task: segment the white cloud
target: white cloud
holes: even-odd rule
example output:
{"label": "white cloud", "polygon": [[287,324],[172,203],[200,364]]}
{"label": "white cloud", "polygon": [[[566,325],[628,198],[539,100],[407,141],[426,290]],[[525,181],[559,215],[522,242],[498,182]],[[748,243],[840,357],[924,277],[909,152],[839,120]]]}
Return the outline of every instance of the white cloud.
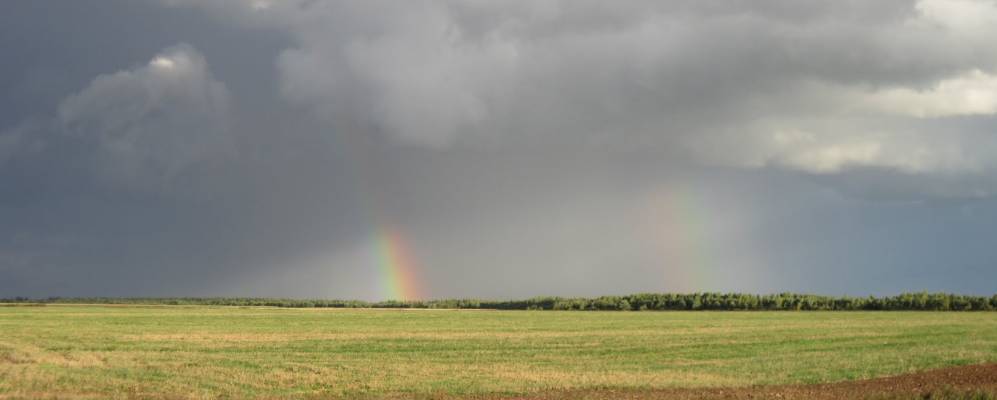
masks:
{"label": "white cloud", "polygon": [[915,7],[920,14],[920,19],[915,22],[936,26],[961,36],[976,36],[982,34],[992,33],[997,21],[997,3],[990,0],[919,0]]}
{"label": "white cloud", "polygon": [[157,68],[168,70],[172,69],[176,67],[176,63],[173,59],[166,57],[159,56],[150,61],[149,65],[152,67]]}
{"label": "white cloud", "polygon": [[[949,174],[978,173],[992,167],[993,161],[964,147],[974,139],[961,136],[940,140],[919,133],[875,132],[863,132],[856,134],[836,134],[793,131],[779,131],[771,135],[769,153],[764,162],[821,175],[836,174],[851,168],[860,167],[886,168],[909,174],[919,174],[940,173]],[[997,142],[991,141],[987,149],[979,149],[985,153],[991,151]]]}
{"label": "white cloud", "polygon": [[757,115],[748,123],[732,124],[705,138],[695,138],[698,152],[710,162],[749,167],[774,165],[821,175],[837,174],[854,167],[887,168],[903,173],[929,175],[984,174],[997,169],[997,139],[979,123],[968,123],[965,118],[991,118],[997,114],[997,77],[977,69],[941,79],[922,88],[888,86],[873,89],[865,85],[845,85],[816,81],[799,84],[781,92],[772,92],[765,101],[790,107],[779,113]]}
{"label": "white cloud", "polygon": [[964,74],[938,81],[933,87],[925,90],[919,90],[911,88],[894,88],[871,93],[864,100],[868,107],[886,112],[921,118],[929,118],[966,115],[990,115],[997,114],[997,77],[979,70],[973,70]]}
{"label": "white cloud", "polygon": [[773,135],[773,139],[782,152],[779,162],[792,167],[801,169],[816,173],[832,173],[839,172],[843,167],[858,165],[868,165],[880,162],[883,153],[882,144],[873,140],[865,140],[850,142],[818,143],[815,135],[803,132],[792,131],[790,132],[778,132]]}

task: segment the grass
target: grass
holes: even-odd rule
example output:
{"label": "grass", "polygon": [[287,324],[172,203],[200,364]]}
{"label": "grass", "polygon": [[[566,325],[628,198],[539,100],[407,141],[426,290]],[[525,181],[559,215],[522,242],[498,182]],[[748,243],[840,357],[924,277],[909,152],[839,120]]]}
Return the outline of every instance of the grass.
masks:
{"label": "grass", "polygon": [[296,309],[183,306],[49,306],[41,307],[0,307],[0,397],[118,398],[163,397],[219,398],[336,396],[351,397],[417,397],[437,393],[455,394],[522,393],[546,389],[732,386],[829,382],[897,374],[938,367],[997,361],[997,313],[907,312],[604,312]]}

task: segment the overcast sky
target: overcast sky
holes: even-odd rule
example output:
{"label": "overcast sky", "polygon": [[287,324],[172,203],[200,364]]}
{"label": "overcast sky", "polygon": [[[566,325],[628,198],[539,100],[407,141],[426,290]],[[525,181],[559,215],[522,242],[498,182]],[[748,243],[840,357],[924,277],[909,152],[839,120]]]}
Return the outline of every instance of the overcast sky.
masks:
{"label": "overcast sky", "polygon": [[388,231],[408,244],[406,267],[424,297],[588,296],[646,291],[727,291],[878,295],[922,290],[992,295],[997,287],[997,2],[960,0],[802,1],[613,1],[51,0],[3,0],[0,22],[0,296],[268,296],[385,299],[384,241]]}

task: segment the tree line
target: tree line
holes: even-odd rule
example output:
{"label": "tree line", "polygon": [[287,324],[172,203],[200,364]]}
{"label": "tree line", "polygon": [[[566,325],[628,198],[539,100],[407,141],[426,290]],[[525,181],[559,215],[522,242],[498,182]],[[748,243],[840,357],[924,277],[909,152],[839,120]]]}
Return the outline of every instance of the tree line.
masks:
{"label": "tree line", "polygon": [[641,293],[621,296],[579,297],[537,297],[515,300],[447,299],[411,301],[379,301],[267,298],[211,297],[156,298],[82,297],[65,298],[59,297],[38,298],[18,297],[0,299],[0,303],[53,304],[111,304],[166,305],[246,306],[261,306],[299,308],[393,308],[521,310],[632,311],[673,310],[762,311],[766,310],[789,311],[848,311],[871,310],[896,311],[997,311],[997,294],[992,297],[920,292],[881,297],[856,297],[785,293],[763,295],[736,293],[705,293],[685,294],[663,293]]}

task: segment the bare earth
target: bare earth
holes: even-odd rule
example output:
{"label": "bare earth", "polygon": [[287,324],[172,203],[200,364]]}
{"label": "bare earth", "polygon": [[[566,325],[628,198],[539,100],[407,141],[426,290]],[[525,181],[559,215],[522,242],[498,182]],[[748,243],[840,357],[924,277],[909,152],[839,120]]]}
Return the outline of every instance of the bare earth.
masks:
{"label": "bare earth", "polygon": [[477,399],[563,400],[570,399],[735,399],[825,399],[911,398],[949,389],[957,392],[982,391],[989,393],[997,393],[997,364],[983,364],[946,368],[905,375],[873,379],[814,385],[786,385],[737,388],[665,389],[637,390],[596,390],[543,392],[525,396],[507,397],[493,396],[471,397]]}

